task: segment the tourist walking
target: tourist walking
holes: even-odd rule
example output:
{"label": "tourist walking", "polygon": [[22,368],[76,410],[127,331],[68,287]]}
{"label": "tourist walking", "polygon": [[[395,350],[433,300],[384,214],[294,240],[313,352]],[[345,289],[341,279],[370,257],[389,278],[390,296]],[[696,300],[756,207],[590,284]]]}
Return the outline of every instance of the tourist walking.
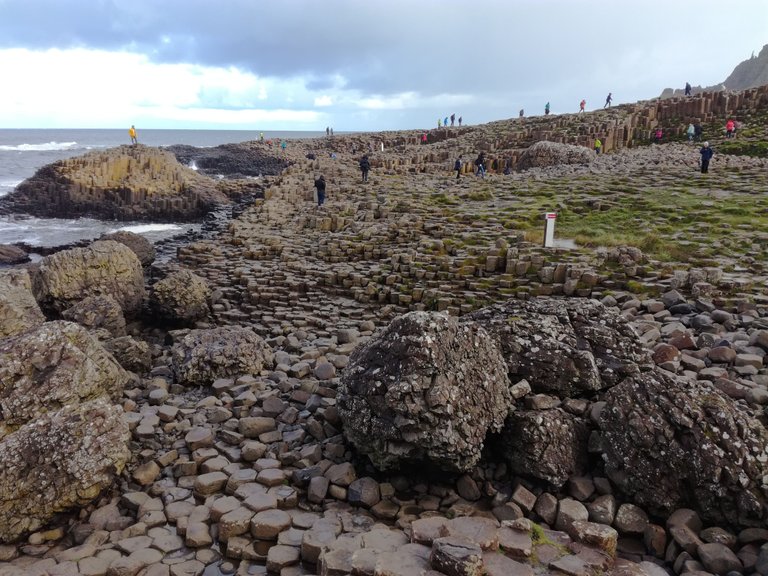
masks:
{"label": "tourist walking", "polygon": [[326,128],[326,136],[329,137],[330,135],[330,128],[328,125]]}
{"label": "tourist walking", "polygon": [[129,138],[130,136],[131,144],[133,145],[137,144],[137,135],[136,130],[134,125],[132,125],[129,130]]}
{"label": "tourist walking", "polygon": [[261,143],[265,142],[264,141],[264,136],[263,132],[260,132],[259,138]]}
{"label": "tourist walking", "polygon": [[545,115],[549,115],[550,111],[550,102],[547,102],[545,105],[545,110],[544,108],[545,114]]}
{"label": "tourist walking", "polygon": [[691,96],[691,85],[687,82],[686,81],[684,94],[686,97]]}
{"label": "tourist walking", "polygon": [[485,164],[484,152],[481,152],[475,161],[475,165],[477,168],[476,175],[480,176],[480,177],[484,178],[485,174],[485,168],[484,164]]}
{"label": "tourist walking", "polygon": [[455,118],[455,113],[453,113],[450,117],[450,124],[452,128],[454,126]]}
{"label": "tourist walking", "polygon": [[361,171],[363,183],[368,181],[368,175],[370,168],[370,164],[368,156],[364,155],[359,162],[359,166]]}
{"label": "tourist walking", "polygon": [[582,99],[579,105],[579,113],[585,112],[586,100],[584,99]]}
{"label": "tourist walking", "polygon": [[661,128],[657,128],[654,134],[654,141],[656,144],[660,144],[663,137],[663,132]]}
{"label": "tourist walking", "polygon": [[689,143],[692,143],[694,138],[695,132],[695,128],[693,124],[694,123],[690,123],[686,131]]}
{"label": "tourist walking", "polygon": [[462,155],[459,155],[454,164],[454,169],[456,172],[456,180],[459,180],[462,168],[463,161],[462,160]]}
{"label": "tourist walking", "polygon": [[427,135],[426,133],[422,133],[421,140],[422,145],[426,145],[427,143]]}
{"label": "tourist walking", "polygon": [[449,120],[448,116],[446,116],[443,121],[443,126],[446,127],[448,126],[448,120]]}
{"label": "tourist walking", "polygon": [[612,94],[610,91],[608,95],[607,95],[605,103],[604,108],[609,107],[611,106],[612,100]]}
{"label": "tourist walking", "polygon": [[461,115],[458,119],[458,124],[460,128],[462,125],[462,118]]}
{"label": "tourist walking", "polygon": [[701,160],[701,173],[708,173],[708,169],[710,161],[714,153],[708,142],[704,142],[703,146],[700,150]]}
{"label": "tourist walking", "polygon": [[314,181],[314,186],[317,190],[317,197],[318,207],[321,207],[324,203],[325,199],[326,183],[323,175],[320,175],[320,177]]}
{"label": "tourist walking", "polygon": [[694,125],[694,141],[698,142],[701,141],[702,136],[703,132],[703,127],[698,123]]}
{"label": "tourist walking", "polygon": [[524,116],[524,109],[520,109],[519,114],[519,118],[521,118],[521,120]]}
{"label": "tourist walking", "polygon": [[599,155],[601,151],[602,145],[602,141],[598,138],[595,139],[594,148],[595,152]]}
{"label": "tourist walking", "polygon": [[283,140],[280,145],[282,151],[284,154],[287,147],[287,143]]}
{"label": "tourist walking", "polygon": [[733,138],[735,130],[735,124],[733,120],[729,119],[726,123],[726,138]]}

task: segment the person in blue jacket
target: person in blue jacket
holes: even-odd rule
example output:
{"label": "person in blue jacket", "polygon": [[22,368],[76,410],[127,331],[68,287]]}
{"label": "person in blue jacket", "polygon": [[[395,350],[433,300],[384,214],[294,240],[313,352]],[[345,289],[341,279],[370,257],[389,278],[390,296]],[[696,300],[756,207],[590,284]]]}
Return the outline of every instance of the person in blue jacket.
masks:
{"label": "person in blue jacket", "polygon": [[700,150],[701,160],[701,173],[708,173],[708,169],[709,163],[714,153],[708,142],[704,142],[703,146]]}

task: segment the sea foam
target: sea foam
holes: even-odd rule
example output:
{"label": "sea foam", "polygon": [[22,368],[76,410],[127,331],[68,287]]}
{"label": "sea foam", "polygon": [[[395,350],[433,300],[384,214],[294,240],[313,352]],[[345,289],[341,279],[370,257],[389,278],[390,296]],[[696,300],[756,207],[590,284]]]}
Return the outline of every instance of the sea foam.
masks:
{"label": "sea foam", "polygon": [[31,144],[25,143],[17,145],[0,145],[0,151],[42,151],[65,150],[70,150],[78,148],[78,142],[59,142],[53,141],[51,142],[36,144]]}

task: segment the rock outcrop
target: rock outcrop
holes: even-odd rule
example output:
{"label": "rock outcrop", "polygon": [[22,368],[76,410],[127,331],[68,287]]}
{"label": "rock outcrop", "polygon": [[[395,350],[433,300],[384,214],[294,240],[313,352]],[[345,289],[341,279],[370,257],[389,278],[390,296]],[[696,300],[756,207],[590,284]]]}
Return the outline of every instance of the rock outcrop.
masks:
{"label": "rock outcrop", "polygon": [[277,157],[271,154],[266,143],[250,142],[245,142],[237,144],[228,144],[207,148],[201,148],[185,145],[174,145],[164,149],[173,153],[180,162],[185,165],[194,165],[201,173],[213,176],[246,176],[277,175],[289,165],[288,161]]}
{"label": "rock outcrop", "polygon": [[112,296],[120,305],[125,315],[130,316],[140,311],[144,294],[144,283],[141,263],[132,250],[123,244],[113,241],[96,241],[87,247],[65,250],[43,258],[33,285],[35,294],[42,307],[60,313],[89,296]]}
{"label": "rock outcrop", "polygon": [[6,270],[0,272],[0,338],[11,336],[45,323],[45,318],[37,302],[33,296],[30,277],[26,270]]}
{"label": "rock outcrop", "polygon": [[83,328],[70,322],[56,321],[46,323],[38,327],[0,341],[0,439],[27,423],[70,404],[74,405],[102,397],[115,401],[119,398],[128,379],[127,374],[93,337]]}
{"label": "rock outcrop", "polygon": [[704,520],[733,526],[764,526],[768,517],[768,486],[765,481],[768,470],[768,434],[762,424],[750,418],[731,400],[706,382],[691,382],[658,371],[630,377],[607,393],[600,420],[606,472],[614,483],[636,502],[655,514],[668,515],[676,508],[687,507],[696,509]]}
{"label": "rock outcrop", "polygon": [[171,351],[174,371],[179,382],[189,386],[209,386],[217,379],[258,373],[273,366],[273,354],[271,349],[262,338],[249,329],[238,327],[223,327],[211,329],[184,331],[177,334],[171,333],[175,340]]}
{"label": "rock outcrop", "polygon": [[112,240],[123,244],[129,247],[136,255],[139,259],[143,267],[149,266],[154,260],[156,256],[156,250],[152,243],[143,236],[129,231],[120,230],[116,232],[102,235],[98,240]]}
{"label": "rock outcrop", "polygon": [[67,405],[25,424],[0,441],[0,542],[10,542],[42,527],[57,513],[89,503],[114,482],[115,475],[122,471],[130,455],[128,447],[129,432],[120,408],[101,398],[80,404]]}
{"label": "rock outcrop", "polygon": [[545,141],[537,142],[526,149],[520,156],[516,165],[516,169],[521,170],[571,164],[579,164],[583,165],[591,163],[595,157],[595,153],[591,150],[582,146],[571,145]]}
{"label": "rock outcrop", "polygon": [[355,350],[340,382],[338,405],[346,437],[380,469],[396,468],[402,463],[426,461],[442,469],[460,471],[469,469],[478,461],[487,433],[500,431],[511,401],[509,382],[501,352],[486,331],[476,323],[457,321],[439,313],[413,312],[396,319],[380,334]]}
{"label": "rock outcrop", "polygon": [[0,265],[10,265],[24,263],[30,261],[28,254],[22,249],[16,246],[10,245],[0,244]]}
{"label": "rock outcrop", "polygon": [[172,272],[152,286],[149,297],[149,305],[153,321],[165,322],[172,326],[179,325],[191,326],[195,321],[205,318],[210,312],[209,303],[211,295],[211,290],[205,280],[188,270],[180,270]]}
{"label": "rock outcrop", "polygon": [[768,43],[760,51],[756,58],[753,53],[752,57],[739,63],[723,83],[728,90],[743,90],[768,84]]}
{"label": "rock outcrop", "polygon": [[218,204],[227,203],[229,199],[217,189],[213,181],[181,165],[170,152],[141,145],[113,148],[59,161],[41,168],[30,178],[19,184],[13,192],[3,199],[2,203],[12,211],[46,217],[73,217],[86,215],[104,219],[170,221],[182,221],[198,219]]}
{"label": "rock outcrop", "polygon": [[462,321],[478,322],[496,339],[505,359],[511,382],[526,379],[533,391],[556,394],[561,398],[610,388],[627,376],[652,367],[650,356],[625,318],[594,300],[545,298],[525,301],[512,300],[485,308],[462,318]]}
{"label": "rock outcrop", "polygon": [[120,304],[110,295],[103,296],[88,296],[62,312],[62,318],[80,325],[93,332],[106,331],[108,337],[120,337],[125,335],[126,322]]}

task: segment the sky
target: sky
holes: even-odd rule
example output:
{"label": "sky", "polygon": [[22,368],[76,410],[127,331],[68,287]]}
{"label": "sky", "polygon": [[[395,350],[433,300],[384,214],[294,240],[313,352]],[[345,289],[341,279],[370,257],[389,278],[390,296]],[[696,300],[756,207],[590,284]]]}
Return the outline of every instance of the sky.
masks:
{"label": "sky", "polygon": [[0,0],[0,128],[164,128],[274,130],[370,131],[433,128],[439,119],[454,114],[470,125],[517,116],[522,107],[527,115],[539,115],[549,100],[553,113],[576,112],[583,97],[589,109],[602,107],[610,91],[615,104],[654,98],[666,87],[719,85],[737,65],[768,43],[768,0],[610,0]]}

